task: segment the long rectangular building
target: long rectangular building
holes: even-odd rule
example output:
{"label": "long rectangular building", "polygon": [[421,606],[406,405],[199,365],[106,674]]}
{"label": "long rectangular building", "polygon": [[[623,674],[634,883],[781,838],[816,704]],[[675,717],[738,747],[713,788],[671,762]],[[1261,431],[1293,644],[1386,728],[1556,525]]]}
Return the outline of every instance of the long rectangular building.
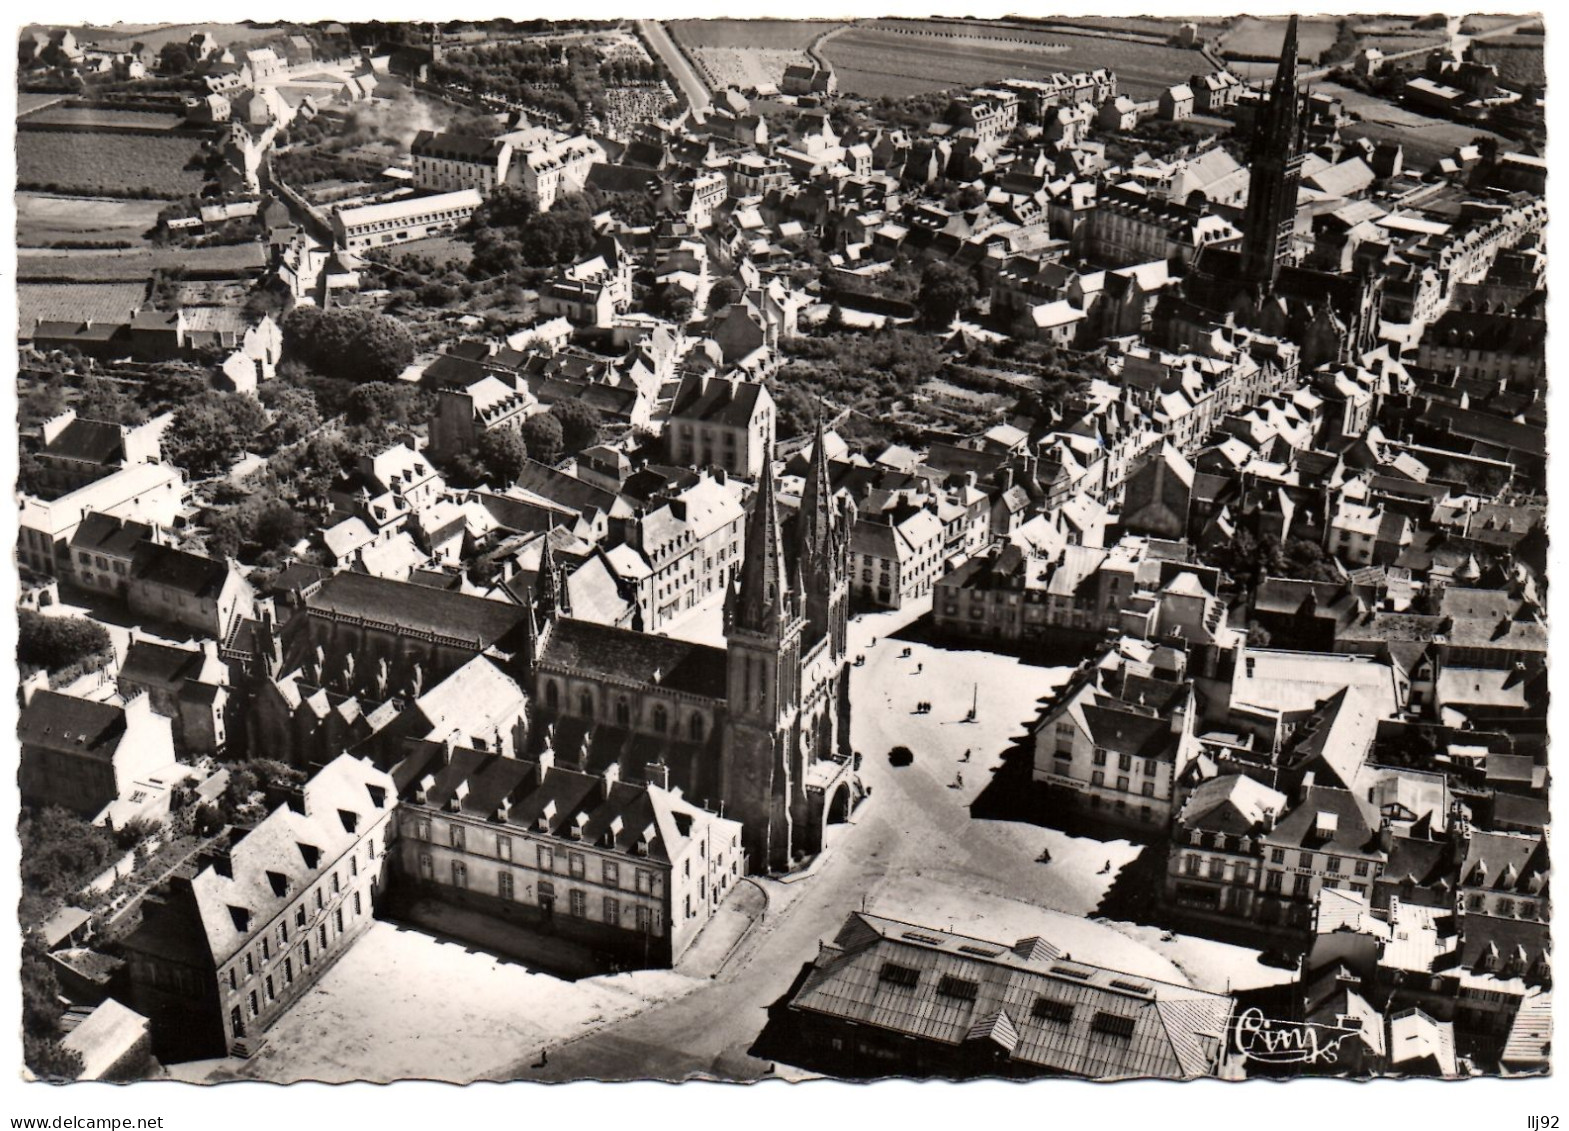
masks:
{"label": "long rectangular building", "polygon": [[483,200],[477,190],[470,188],[431,196],[418,196],[388,202],[338,210],[332,216],[333,236],[350,251],[417,240],[456,229],[471,217]]}

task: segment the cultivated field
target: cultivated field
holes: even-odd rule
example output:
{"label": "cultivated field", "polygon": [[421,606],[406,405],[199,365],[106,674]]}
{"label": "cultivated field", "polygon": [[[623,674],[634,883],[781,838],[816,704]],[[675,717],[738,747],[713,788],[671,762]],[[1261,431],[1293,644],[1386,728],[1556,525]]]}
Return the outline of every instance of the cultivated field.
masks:
{"label": "cultivated field", "polygon": [[16,140],[18,185],[80,192],[85,194],[108,193],[120,194],[144,190],[167,199],[199,193],[205,181],[200,167],[201,139],[188,137],[76,132],[19,131]]}
{"label": "cultivated field", "polygon": [[[75,25],[70,27],[79,42],[101,45],[106,48],[140,42],[158,47],[167,42],[175,41],[183,43],[199,32],[209,33],[223,46],[242,45],[287,34],[287,29],[280,27],[253,28],[235,24],[205,23],[197,24],[119,24],[112,26]],[[23,30],[51,30],[59,25],[35,25]]]}
{"label": "cultivated field", "polygon": [[205,248],[143,248],[127,250],[22,250],[17,259],[17,278],[32,281],[65,280],[91,281],[145,279],[157,268],[180,268],[196,274],[237,276],[261,270],[267,261],[261,244],[251,243]]}
{"label": "cultivated field", "polygon": [[58,242],[78,241],[97,242],[125,241],[141,244],[146,232],[155,225],[158,214],[164,205],[158,201],[91,199],[23,192],[16,194],[17,222],[17,243],[19,247],[47,247]]}
{"label": "cultivated field", "polygon": [[684,48],[756,48],[794,50],[802,50],[819,36],[839,25],[833,22],[810,20],[794,21],[759,19],[714,19],[710,20],[678,20],[664,23],[673,38]]}
{"label": "cultivated field", "polygon": [[18,284],[19,327],[32,327],[38,319],[53,321],[85,321],[116,322],[128,318],[133,309],[141,305],[146,298],[146,285],[138,282],[102,283]]}
{"label": "cultivated field", "polygon": [[59,93],[22,91],[17,93],[17,114],[19,118],[32,112],[65,100],[69,96]]}
{"label": "cultivated field", "polygon": [[1154,98],[1161,90],[1208,68],[1199,52],[1165,46],[1061,31],[981,24],[898,20],[879,20],[856,26],[825,41],[821,52],[835,67],[841,91],[868,97],[900,97],[941,89],[969,86],[1010,77],[1037,78],[1052,72],[1111,68],[1117,72],[1121,90],[1133,97]]}
{"label": "cultivated field", "polygon": [[128,110],[80,105],[53,105],[27,116],[25,120],[29,126],[53,125],[100,129],[109,131],[126,129],[147,130],[155,129],[170,130],[178,128],[185,122],[181,115],[152,111]]}
{"label": "cultivated field", "polygon": [[1545,84],[1545,68],[1544,41],[1542,36],[1508,36],[1495,40],[1478,41],[1472,44],[1473,57],[1480,63],[1495,65],[1498,69],[1500,81],[1508,85]]}
{"label": "cultivated field", "polygon": [[697,47],[688,49],[688,54],[703,73],[705,80],[715,88],[735,87],[743,90],[768,85],[779,86],[788,66],[810,63],[810,59],[803,50],[784,48],[739,48]]}
{"label": "cultivated field", "polygon": [[[1286,18],[1267,19],[1254,17],[1246,17],[1239,20],[1224,37],[1221,44],[1222,55],[1227,55],[1278,58],[1284,41],[1287,25]],[[1316,63],[1321,55],[1334,45],[1337,34],[1337,22],[1331,19],[1299,20],[1298,58],[1303,62]]]}

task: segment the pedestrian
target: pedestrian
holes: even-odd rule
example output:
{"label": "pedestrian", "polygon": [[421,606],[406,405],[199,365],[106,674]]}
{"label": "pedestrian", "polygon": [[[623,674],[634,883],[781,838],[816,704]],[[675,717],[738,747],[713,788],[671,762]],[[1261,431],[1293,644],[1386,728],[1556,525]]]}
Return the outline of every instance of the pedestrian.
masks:
{"label": "pedestrian", "polygon": [[540,1061],[540,1066],[542,1067],[548,1065],[548,1049],[542,1049]]}
{"label": "pedestrian", "polygon": [[962,772],[958,772],[956,775],[956,786],[959,788],[963,788],[963,779]]}
{"label": "pedestrian", "polygon": [[962,761],[967,762],[971,759],[971,750],[967,749],[963,756]]}
{"label": "pedestrian", "polygon": [[921,673],[923,669],[923,664],[919,663],[917,665],[917,674]]}

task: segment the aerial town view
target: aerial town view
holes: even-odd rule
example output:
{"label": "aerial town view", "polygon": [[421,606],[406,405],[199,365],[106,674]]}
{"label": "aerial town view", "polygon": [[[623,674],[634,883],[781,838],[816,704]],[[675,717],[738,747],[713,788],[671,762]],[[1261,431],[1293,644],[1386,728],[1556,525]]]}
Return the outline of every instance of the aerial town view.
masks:
{"label": "aerial town view", "polygon": [[1551,1057],[1548,751],[1545,38],[1540,15],[1387,15],[587,20],[481,22],[29,24],[20,30],[16,120],[18,813],[23,1075],[39,1081],[803,1081],[1543,1077]]}

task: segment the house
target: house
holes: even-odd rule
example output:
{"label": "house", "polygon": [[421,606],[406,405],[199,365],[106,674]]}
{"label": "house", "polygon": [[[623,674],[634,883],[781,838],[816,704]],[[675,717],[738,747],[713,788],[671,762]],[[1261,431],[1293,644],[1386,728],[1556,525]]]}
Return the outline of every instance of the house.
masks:
{"label": "house", "polygon": [[163,1062],[246,1054],[370,924],[388,880],[398,790],[391,776],[345,753],[331,761],[252,829],[229,828],[207,845],[192,867],[173,872],[143,899],[141,922],[121,943],[129,964],[129,1004],[151,1021],[154,1053]]}
{"label": "house", "polygon": [[1174,819],[1163,893],[1164,902],[1182,913],[1245,922],[1251,921],[1264,857],[1262,838],[1287,808],[1287,796],[1245,775],[1225,774],[1203,782],[1188,795]]}
{"label": "house", "polygon": [[1206,75],[1194,75],[1186,84],[1194,96],[1194,112],[1213,115],[1224,113],[1235,105],[1244,88],[1242,81],[1229,71],[1219,70]]}
{"label": "house", "polygon": [[1390,842],[1389,834],[1380,831],[1378,816],[1360,796],[1344,789],[1321,786],[1307,780],[1294,806],[1259,838],[1264,855],[1262,881],[1255,903],[1255,919],[1260,925],[1307,928],[1313,920],[1313,908],[1322,890],[1345,887],[1354,895],[1366,895],[1383,870]]}
{"label": "house", "polygon": [[474,190],[485,196],[507,180],[513,154],[511,144],[505,140],[426,130],[421,130],[409,145],[416,187],[435,192]]}
{"label": "house", "polygon": [[114,802],[131,796],[138,781],[176,761],[169,720],[153,712],[149,695],[136,695],[120,706],[26,687],[17,733],[21,745],[19,783],[23,805],[40,807],[58,805],[90,818]]}
{"label": "house", "polygon": [[80,1081],[129,1082],[145,1078],[151,1055],[150,1025],[148,1019],[109,997],[100,1003],[61,1039],[61,1047],[81,1058],[82,1070],[74,1079]]}
{"label": "house", "polygon": [[118,598],[125,598],[139,546],[155,537],[153,528],[145,524],[94,512],[85,516],[70,539],[70,565],[66,576],[83,589]]}
{"label": "house", "polygon": [[1159,108],[1158,115],[1162,120],[1177,122],[1183,121],[1191,117],[1195,110],[1195,91],[1187,84],[1177,84],[1162,91],[1158,99]]}
{"label": "house", "polygon": [[70,541],[86,516],[94,512],[155,527],[173,527],[184,509],[187,490],[183,475],[177,468],[161,463],[134,463],[50,501],[23,495],[20,508],[18,553],[21,563],[39,572],[64,579],[72,576]]}
{"label": "house", "polygon": [[197,649],[182,648],[144,639],[133,639],[117,674],[117,691],[127,700],[145,693],[155,713],[170,719],[175,750],[184,757],[221,756],[227,747],[227,715],[231,698],[229,669],[218,657],[218,642],[205,639]]}
{"label": "house", "polygon": [[156,420],[137,426],[79,418],[73,409],[44,423],[39,433],[42,445],[37,454],[43,484],[51,491],[64,494],[102,478],[123,467],[138,463],[157,463],[161,457],[161,434],[164,422]]}
{"label": "house", "polygon": [[331,217],[333,234],[338,243],[350,251],[417,240],[457,229],[467,222],[483,202],[480,193],[472,188],[428,196],[409,197],[384,203],[353,206],[334,210]]}
{"label": "house", "polygon": [[789,1047],[800,1049],[804,1064],[855,1078],[898,1076],[966,1078],[1068,1076],[1099,1080],[1146,1078],[1188,1080],[1217,1074],[1233,1009],[1231,997],[1096,966],[1081,955],[1071,959],[1049,940],[1034,936],[1011,944],[853,911],[831,943],[823,941],[803,980],[788,1000]]}
{"label": "house", "polygon": [[1073,683],[1048,706],[1034,725],[1033,780],[1043,784],[1067,808],[1084,811],[1095,818],[1162,829],[1171,822],[1176,782],[1200,751],[1195,733],[1195,701],[1191,682],[1137,673],[1125,660],[1107,655],[1106,664]]}
{"label": "house", "polygon": [[238,619],[251,616],[255,593],[233,560],[218,560],[152,542],[142,542],[137,550],[126,590],[127,605],[133,613],[157,621],[182,625],[221,641]]}
{"label": "house", "polygon": [[773,458],[777,413],[772,395],[762,383],[706,373],[684,376],[672,401],[664,434],[667,458],[673,464],[692,467],[712,466],[752,479],[759,477],[764,462]]}
{"label": "house", "polygon": [[931,592],[941,571],[945,529],[937,515],[926,507],[906,507],[898,510],[877,514],[861,513],[857,518],[850,535],[850,572],[852,593],[868,603],[887,608],[899,608],[903,603]]}

